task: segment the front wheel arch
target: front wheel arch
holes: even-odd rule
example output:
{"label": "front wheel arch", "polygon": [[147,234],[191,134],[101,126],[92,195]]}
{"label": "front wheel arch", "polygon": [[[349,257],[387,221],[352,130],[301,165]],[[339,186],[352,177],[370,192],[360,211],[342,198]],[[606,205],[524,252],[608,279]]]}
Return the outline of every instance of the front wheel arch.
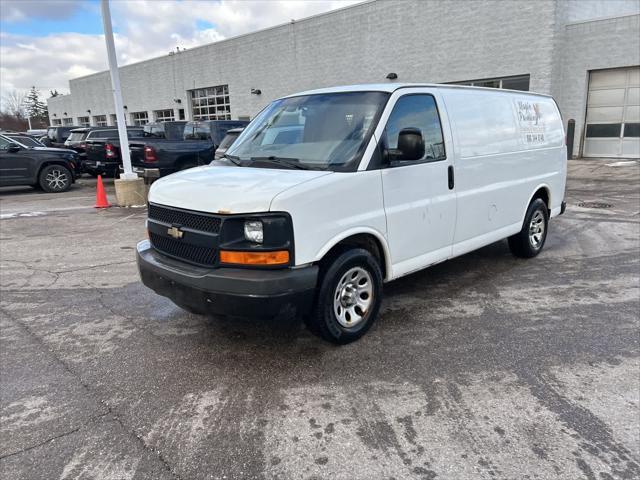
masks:
{"label": "front wheel arch", "polygon": [[390,253],[386,241],[382,235],[375,231],[371,230],[363,231],[348,231],[330,241],[321,249],[316,258],[316,262],[322,266],[333,259],[337,255],[347,249],[352,248],[362,248],[370,252],[378,261],[383,274],[383,278],[388,281],[391,277],[391,264]]}

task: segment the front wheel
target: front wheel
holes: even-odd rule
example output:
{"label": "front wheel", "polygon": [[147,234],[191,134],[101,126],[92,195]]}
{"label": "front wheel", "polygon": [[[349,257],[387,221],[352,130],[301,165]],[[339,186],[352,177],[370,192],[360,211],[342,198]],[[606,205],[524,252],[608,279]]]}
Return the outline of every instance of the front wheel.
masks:
{"label": "front wheel", "polygon": [[46,192],[51,193],[55,193],[67,191],[70,187],[72,182],[72,175],[69,169],[61,165],[49,165],[42,169],[39,176],[39,186]]}
{"label": "front wheel", "polygon": [[355,248],[343,252],[335,258],[322,274],[315,308],[306,321],[311,331],[324,339],[337,344],[347,344],[360,338],[370,329],[377,317],[381,303],[383,278],[379,263],[371,253],[364,249]]}
{"label": "front wheel", "polygon": [[508,241],[511,252],[516,256],[524,258],[531,258],[537,256],[542,249],[545,243],[547,235],[549,215],[546,203],[541,198],[536,198],[531,203],[527,211],[521,231],[513,236],[509,237]]}

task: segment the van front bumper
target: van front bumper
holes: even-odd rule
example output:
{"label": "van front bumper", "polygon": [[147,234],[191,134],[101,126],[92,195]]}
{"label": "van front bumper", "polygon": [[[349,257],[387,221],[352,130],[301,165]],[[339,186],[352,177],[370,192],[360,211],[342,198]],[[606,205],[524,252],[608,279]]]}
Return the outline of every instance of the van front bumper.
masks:
{"label": "van front bumper", "polygon": [[137,244],[137,261],[142,283],[161,295],[169,298],[177,305],[208,313],[242,317],[272,317],[282,313],[292,312],[292,307],[298,315],[310,312],[314,297],[318,274],[318,267],[314,265],[295,269],[262,270],[257,269],[221,268],[211,269],[192,265],[178,261],[161,254],[152,248],[149,241],[145,240]]}

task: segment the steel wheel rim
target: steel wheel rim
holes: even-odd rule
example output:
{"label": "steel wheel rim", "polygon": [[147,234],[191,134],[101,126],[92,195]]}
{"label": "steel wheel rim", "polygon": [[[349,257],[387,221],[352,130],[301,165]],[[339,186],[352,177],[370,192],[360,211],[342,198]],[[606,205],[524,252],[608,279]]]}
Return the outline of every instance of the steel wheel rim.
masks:
{"label": "steel wheel rim", "polygon": [[68,178],[66,173],[60,170],[55,169],[52,170],[46,175],[45,180],[51,189],[58,190],[62,189],[66,186],[68,182]]}
{"label": "steel wheel rim", "polygon": [[334,309],[334,313],[339,324],[346,328],[352,328],[360,324],[365,319],[373,304],[373,281],[369,272],[365,269],[361,267],[353,267],[343,274],[334,291],[333,299]]}
{"label": "steel wheel rim", "polygon": [[535,249],[539,249],[541,246],[544,238],[545,228],[545,220],[543,212],[541,210],[537,210],[532,217],[529,227],[529,239],[531,246]]}

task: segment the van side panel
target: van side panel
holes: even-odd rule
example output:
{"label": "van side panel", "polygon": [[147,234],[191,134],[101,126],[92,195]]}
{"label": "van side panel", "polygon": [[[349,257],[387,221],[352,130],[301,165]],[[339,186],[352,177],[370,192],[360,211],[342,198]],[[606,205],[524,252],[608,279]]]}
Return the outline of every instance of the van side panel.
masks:
{"label": "van side panel", "polygon": [[519,231],[529,202],[536,189],[544,186],[550,193],[552,211],[557,212],[564,197],[566,170],[566,149],[564,145],[564,132],[560,115],[553,99],[524,93],[478,90],[451,89],[442,92],[450,122],[456,149],[455,172],[458,206],[453,255],[458,255],[509,236]]}
{"label": "van side panel", "polygon": [[[295,264],[302,265],[318,261],[336,244],[347,236],[362,233],[372,234],[382,245],[389,266],[389,251],[387,243],[387,228],[382,193],[382,183],[380,170],[333,173],[316,179],[312,182],[305,183],[295,186],[276,195],[271,204],[270,211],[288,211],[293,219],[295,250]],[[389,279],[389,272],[384,272],[385,279]]]}

